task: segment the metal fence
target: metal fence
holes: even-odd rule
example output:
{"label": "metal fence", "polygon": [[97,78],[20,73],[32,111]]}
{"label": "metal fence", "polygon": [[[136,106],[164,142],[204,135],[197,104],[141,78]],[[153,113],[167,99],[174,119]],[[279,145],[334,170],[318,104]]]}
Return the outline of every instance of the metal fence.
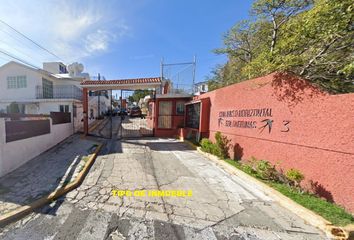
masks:
{"label": "metal fence", "polygon": [[51,87],[43,87],[42,85],[38,85],[37,87],[36,85],[36,98],[39,99],[73,99],[82,100],[82,89],[74,85],[55,85]]}
{"label": "metal fence", "polygon": [[161,72],[162,76],[161,76],[163,81],[168,81],[170,86],[169,87],[169,93],[178,94],[192,94],[194,89],[195,75],[196,65],[196,61],[194,58],[193,62],[177,63],[161,63]]}

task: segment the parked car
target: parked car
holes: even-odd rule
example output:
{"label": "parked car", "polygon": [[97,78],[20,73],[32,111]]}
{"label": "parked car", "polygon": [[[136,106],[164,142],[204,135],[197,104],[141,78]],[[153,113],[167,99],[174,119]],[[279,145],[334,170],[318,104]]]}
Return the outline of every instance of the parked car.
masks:
{"label": "parked car", "polygon": [[142,113],[140,107],[136,106],[136,107],[131,108],[130,112],[130,116],[133,117],[141,117],[142,115]]}

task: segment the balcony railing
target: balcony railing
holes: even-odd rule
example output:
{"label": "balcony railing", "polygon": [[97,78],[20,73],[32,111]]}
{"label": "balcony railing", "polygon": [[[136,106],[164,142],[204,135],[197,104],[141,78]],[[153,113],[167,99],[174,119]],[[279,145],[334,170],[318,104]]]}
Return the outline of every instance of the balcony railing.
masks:
{"label": "balcony railing", "polygon": [[44,87],[40,85],[39,85],[37,86],[36,87],[36,98],[39,99],[73,99],[82,100],[82,89],[76,86],[72,85],[57,85],[50,87]]}

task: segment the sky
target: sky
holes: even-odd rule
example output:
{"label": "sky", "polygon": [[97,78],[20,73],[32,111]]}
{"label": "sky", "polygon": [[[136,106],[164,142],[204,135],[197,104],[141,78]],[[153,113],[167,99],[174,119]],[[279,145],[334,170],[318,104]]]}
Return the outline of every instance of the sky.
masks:
{"label": "sky", "polygon": [[[60,60],[39,48],[0,22],[0,50],[17,56],[36,66],[42,67],[42,62],[49,61],[62,61],[66,64],[77,62],[83,63],[85,67],[85,72],[89,72],[91,76],[95,76],[99,73],[107,79],[118,79],[160,76],[160,65],[162,58],[164,63],[192,62],[195,55],[197,60],[196,69],[196,82],[204,81],[214,67],[225,62],[227,57],[220,55],[216,55],[212,50],[222,47],[223,36],[236,22],[248,18],[251,0],[225,0],[221,1],[211,0],[129,0],[84,1],[66,0],[17,0],[2,0],[0,11],[0,19],[46,48],[51,52],[60,57]],[[0,52],[0,64],[10,61],[9,57]]]}

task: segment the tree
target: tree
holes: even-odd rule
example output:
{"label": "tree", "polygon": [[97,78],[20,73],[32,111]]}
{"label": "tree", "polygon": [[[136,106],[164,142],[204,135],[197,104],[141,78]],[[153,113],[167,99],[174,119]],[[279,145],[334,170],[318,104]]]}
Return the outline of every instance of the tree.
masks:
{"label": "tree", "polygon": [[278,62],[282,62],[283,68],[293,72],[327,90],[334,93],[340,93],[351,92],[354,90],[353,86],[354,38],[354,27],[353,22],[354,18],[352,0],[335,1],[323,0],[316,0],[313,8],[293,18],[286,26],[289,30],[280,42],[281,48]]}
{"label": "tree", "polygon": [[150,95],[154,92],[151,90],[135,90],[132,95],[128,97],[129,102],[139,102],[140,99],[145,97],[146,96]]}
{"label": "tree", "polygon": [[211,85],[215,88],[267,74],[276,71],[286,71],[294,73],[333,93],[340,93],[353,92],[354,66],[354,30],[352,0],[256,0],[252,8],[253,20],[241,21],[228,31],[224,38],[224,47],[215,51],[220,54],[227,54],[228,60],[226,64],[218,67],[218,71],[213,71],[211,78]]}
{"label": "tree", "polygon": [[256,15],[259,18],[264,18],[270,21],[272,25],[271,41],[270,46],[270,54],[273,54],[278,38],[280,28],[293,16],[297,14],[307,8],[313,3],[309,0],[257,0],[253,5],[252,9],[252,13]]}

